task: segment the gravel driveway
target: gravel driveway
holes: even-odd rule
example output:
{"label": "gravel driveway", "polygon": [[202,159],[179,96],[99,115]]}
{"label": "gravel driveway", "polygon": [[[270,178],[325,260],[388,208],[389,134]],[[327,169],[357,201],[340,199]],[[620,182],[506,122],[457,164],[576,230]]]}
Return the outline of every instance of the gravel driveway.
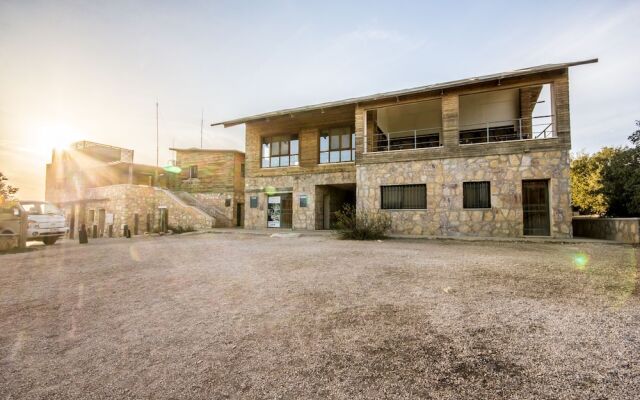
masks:
{"label": "gravel driveway", "polygon": [[638,287],[638,250],[628,246],[600,244],[552,244],[398,240],[365,243],[335,240],[329,237],[273,238],[239,232],[150,238],[96,240],[84,246],[69,242],[24,253],[0,255],[0,399],[27,398],[332,398],[355,399],[390,398],[636,398],[640,392],[640,295]]}

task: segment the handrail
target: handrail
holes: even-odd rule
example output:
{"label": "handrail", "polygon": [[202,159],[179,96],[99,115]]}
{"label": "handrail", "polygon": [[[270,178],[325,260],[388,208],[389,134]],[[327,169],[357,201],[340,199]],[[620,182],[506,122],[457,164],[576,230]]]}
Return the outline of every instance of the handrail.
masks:
{"label": "handrail", "polygon": [[[375,142],[372,149],[373,152],[382,151],[388,151],[400,149],[413,149],[435,147],[439,147],[443,145],[440,137],[440,133],[443,127],[431,127],[429,128],[420,128],[409,130],[396,131],[383,133],[375,133],[371,136]],[[430,140],[436,136],[437,134],[437,140]],[[382,142],[381,146],[378,142]],[[395,141],[397,143],[391,143]],[[429,140],[424,140],[425,138]]]}
{"label": "handrail", "polygon": [[[459,125],[459,140],[460,144],[470,144],[519,140],[527,140],[544,139],[556,136],[553,127],[553,115],[544,115],[506,120],[487,121],[471,124]],[[538,120],[544,120],[544,122],[536,123]]]}

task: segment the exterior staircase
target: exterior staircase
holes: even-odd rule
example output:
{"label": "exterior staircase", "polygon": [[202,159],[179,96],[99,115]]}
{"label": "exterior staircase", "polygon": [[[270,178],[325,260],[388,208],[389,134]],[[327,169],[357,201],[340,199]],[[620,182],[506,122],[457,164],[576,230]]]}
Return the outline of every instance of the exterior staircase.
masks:
{"label": "exterior staircase", "polygon": [[196,208],[210,216],[215,219],[215,227],[228,227],[233,226],[233,221],[230,219],[228,217],[223,210],[218,207],[209,204],[205,204],[197,199],[191,194],[187,192],[183,191],[177,191],[172,193],[186,204],[192,207]]}

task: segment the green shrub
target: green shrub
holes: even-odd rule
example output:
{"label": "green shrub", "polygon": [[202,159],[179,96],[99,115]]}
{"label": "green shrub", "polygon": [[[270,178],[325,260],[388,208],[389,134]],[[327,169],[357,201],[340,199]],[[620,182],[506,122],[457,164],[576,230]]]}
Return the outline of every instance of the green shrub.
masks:
{"label": "green shrub", "polygon": [[342,239],[361,240],[374,240],[384,238],[391,227],[391,218],[386,214],[380,213],[379,211],[363,210],[356,212],[355,206],[351,205],[345,205],[341,211],[336,212],[336,216],[337,220],[336,227],[338,233]]}

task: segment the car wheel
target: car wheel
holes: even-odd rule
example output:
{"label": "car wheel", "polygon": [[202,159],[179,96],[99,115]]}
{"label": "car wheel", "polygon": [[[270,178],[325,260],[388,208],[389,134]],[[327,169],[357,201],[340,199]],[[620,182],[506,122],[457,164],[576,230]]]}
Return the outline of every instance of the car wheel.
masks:
{"label": "car wheel", "polygon": [[58,238],[56,237],[47,237],[43,238],[43,243],[46,245],[51,245],[55,244]]}

